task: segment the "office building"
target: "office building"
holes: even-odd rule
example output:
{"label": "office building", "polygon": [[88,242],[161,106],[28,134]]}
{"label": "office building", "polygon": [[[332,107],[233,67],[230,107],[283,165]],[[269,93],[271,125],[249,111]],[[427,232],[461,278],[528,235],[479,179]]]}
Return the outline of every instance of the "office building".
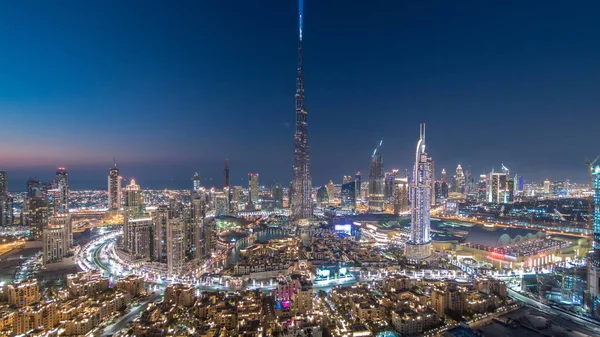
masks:
{"label": "office building", "polygon": [[431,255],[431,245],[430,228],[431,186],[431,160],[425,151],[425,125],[423,122],[420,127],[420,139],[417,144],[413,179],[411,186],[411,230],[410,237],[405,247],[405,255],[410,262],[419,262],[427,258]]}
{"label": "office building", "polygon": [[369,198],[369,210],[375,212],[382,211],[383,209],[385,199],[384,188],[384,170],[382,152],[381,154],[382,140],[375,149],[372,155],[369,177],[369,192],[368,190]]}
{"label": "office building", "polygon": [[488,202],[500,204],[501,203],[505,203],[505,193],[507,185],[507,175],[504,173],[491,171],[488,183]]}
{"label": "office building", "polygon": [[454,175],[454,180],[452,184],[452,191],[458,193],[464,194],[465,192],[465,176],[463,172],[463,170],[460,164],[457,167],[455,177]]}
{"label": "office building", "polygon": [[550,194],[551,190],[551,183],[547,178],[543,183],[543,193],[546,194]]}
{"label": "office building", "polygon": [[394,195],[394,187],[395,179],[400,176],[399,175],[399,169],[395,169],[390,172],[385,172],[384,177],[384,193],[385,203],[389,203],[391,204],[393,203]]}
{"label": "office building", "polygon": [[122,203],[121,199],[122,195],[121,188],[122,188],[121,183],[122,179],[119,174],[119,170],[117,167],[115,162],[113,167],[109,169],[108,184],[108,209],[112,211],[118,211],[121,207],[121,203]]}
{"label": "office building", "polygon": [[443,182],[447,182],[447,174],[445,168],[443,168],[441,172],[441,181]]}
{"label": "office building", "polygon": [[361,172],[360,171],[355,174],[356,188],[357,190],[355,195],[357,201],[361,201],[363,198],[361,187],[362,188]]}
{"label": "office building", "polygon": [[487,193],[488,187],[488,176],[484,174],[479,175],[479,180],[477,186],[477,200],[480,202],[487,202],[488,200],[488,191]]}
{"label": "office building", "polygon": [[185,234],[185,225],[183,219],[179,218],[168,219],[167,226],[167,266],[169,275],[179,275],[183,270],[185,263],[185,244],[184,240]]}
{"label": "office building", "polygon": [[275,209],[282,209],[283,207],[283,199],[284,195],[283,188],[281,185],[277,184],[272,187],[271,194],[271,196],[274,201],[275,205]]}
{"label": "office building", "polygon": [[316,197],[317,199],[317,204],[321,207],[325,207],[329,202],[329,193],[326,185],[318,188]]}
{"label": "office building", "polygon": [[249,201],[256,207],[259,205],[259,174],[257,173],[249,173],[248,176]]}
{"label": "office building", "polygon": [[342,185],[341,190],[341,204],[343,208],[353,211],[356,206],[356,181],[350,180]]}
{"label": "office building", "polygon": [[59,167],[56,172],[56,175],[52,181],[52,189],[59,191],[57,204],[58,204],[55,214],[57,213],[61,214],[68,213],[69,209],[69,192],[68,173],[65,167]]}

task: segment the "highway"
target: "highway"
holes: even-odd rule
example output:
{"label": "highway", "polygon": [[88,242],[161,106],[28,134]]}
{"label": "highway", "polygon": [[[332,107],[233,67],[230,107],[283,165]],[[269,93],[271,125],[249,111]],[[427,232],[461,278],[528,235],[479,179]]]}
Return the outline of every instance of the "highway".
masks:
{"label": "highway", "polygon": [[545,304],[530,298],[522,295],[512,289],[508,289],[508,295],[513,298],[530,306],[557,319],[563,319],[567,321],[577,325],[594,334],[595,335],[600,336],[600,322],[594,321],[594,320],[578,316],[574,314],[567,313],[549,306]]}

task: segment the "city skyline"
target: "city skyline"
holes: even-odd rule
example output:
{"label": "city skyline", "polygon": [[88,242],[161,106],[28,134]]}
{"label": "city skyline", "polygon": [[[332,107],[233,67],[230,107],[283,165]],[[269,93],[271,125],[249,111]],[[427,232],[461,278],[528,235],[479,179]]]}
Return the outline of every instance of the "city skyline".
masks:
{"label": "city skyline", "polygon": [[[63,14],[39,2],[41,16],[31,24],[17,18],[29,9],[13,3],[1,21],[15,33],[0,40],[3,50],[7,50],[0,105],[7,127],[0,137],[2,166],[12,178],[8,190],[23,190],[28,176],[49,177],[56,167],[65,166],[72,172],[73,189],[103,187],[106,169],[115,155],[125,177],[134,177],[150,188],[184,188],[194,171],[220,187],[223,159],[230,158],[232,182],[241,181],[248,172],[259,172],[265,179],[286,185],[291,180],[293,107],[296,23],[289,19],[298,11],[295,3],[268,1],[258,10],[240,2],[239,12],[217,5],[181,3],[176,7],[156,3],[143,6],[141,15],[129,22],[140,6],[116,3],[101,7],[99,3],[67,4]],[[582,160],[597,153],[588,138],[598,117],[594,109],[599,103],[592,91],[599,84],[593,71],[599,51],[592,33],[598,24],[585,6],[549,6],[540,9],[521,3],[517,15],[512,4],[440,4],[434,9],[426,5],[393,3],[366,5],[354,1],[309,2],[305,13],[312,23],[305,28],[308,108],[311,112],[311,157],[314,187],[355,171],[367,172],[372,143],[384,137],[386,167],[411,170],[411,128],[420,121],[427,122],[437,169],[452,170],[459,163],[478,175],[504,163],[527,180],[562,179],[585,183],[587,176]],[[213,52],[190,46],[186,38],[212,48]],[[27,39],[27,46],[14,45],[13,39]],[[154,19],[172,23],[156,28]],[[348,21],[356,30],[339,30]],[[257,44],[248,49],[248,35]],[[33,54],[46,54],[46,58],[32,58]],[[201,133],[194,132],[195,125],[201,126]],[[44,118],[59,114],[63,119]],[[225,137],[219,128],[227,125]],[[67,16],[75,10],[83,15]]]}

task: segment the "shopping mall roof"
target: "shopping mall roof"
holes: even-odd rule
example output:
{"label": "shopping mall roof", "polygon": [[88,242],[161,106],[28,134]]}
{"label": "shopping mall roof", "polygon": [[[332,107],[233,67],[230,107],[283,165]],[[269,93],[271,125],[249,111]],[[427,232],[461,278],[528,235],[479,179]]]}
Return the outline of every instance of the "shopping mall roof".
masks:
{"label": "shopping mall roof", "polygon": [[544,232],[517,228],[493,228],[473,227],[465,239],[467,243],[489,247],[497,247],[510,245],[518,242],[544,238],[545,234]]}

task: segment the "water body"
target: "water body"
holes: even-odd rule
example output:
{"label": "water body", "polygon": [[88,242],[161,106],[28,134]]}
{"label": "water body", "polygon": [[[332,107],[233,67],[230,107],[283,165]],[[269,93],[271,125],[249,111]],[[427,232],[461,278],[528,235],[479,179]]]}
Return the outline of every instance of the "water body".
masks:
{"label": "water body", "polygon": [[234,246],[229,253],[226,263],[228,267],[238,262],[239,262],[241,250],[246,248],[257,242],[263,243],[270,240],[274,240],[281,239],[289,237],[289,232],[287,231],[275,228],[269,228],[251,234],[245,238],[240,240],[236,242]]}

